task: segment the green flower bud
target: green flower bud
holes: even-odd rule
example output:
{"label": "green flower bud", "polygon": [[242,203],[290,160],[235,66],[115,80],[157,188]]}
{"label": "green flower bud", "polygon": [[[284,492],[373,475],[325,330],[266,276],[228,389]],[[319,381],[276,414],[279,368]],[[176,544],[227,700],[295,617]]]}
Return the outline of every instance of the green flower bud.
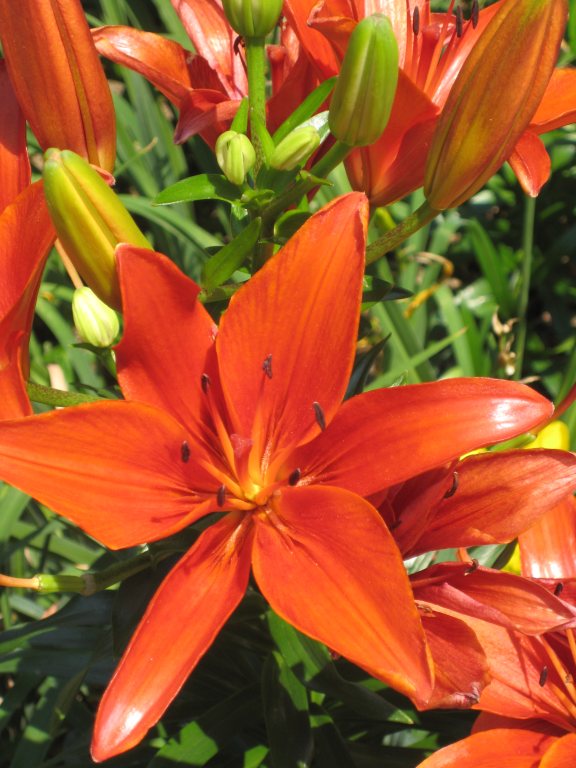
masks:
{"label": "green flower bud", "polygon": [[104,348],[112,345],[119,333],[119,321],[116,312],[98,298],[94,292],[88,287],[77,288],[74,293],[72,303],[72,310],[74,323],[81,340],[94,346]]}
{"label": "green flower bud", "polygon": [[270,163],[271,167],[277,170],[289,171],[294,169],[305,162],[320,144],[320,133],[312,126],[306,125],[297,128],[280,142],[275,148],[270,159]]}
{"label": "green flower bud", "polygon": [[43,173],[45,194],[49,210],[59,238],[67,254],[84,280],[105,303],[117,309],[121,309],[121,295],[116,271],[115,248],[122,241],[139,247],[152,248],[116,195],[97,172],[80,156],[69,150],[48,149],[45,155],[45,162]]}
{"label": "green flower bud", "polygon": [[255,164],[256,158],[256,154],[252,144],[246,135],[233,131],[226,131],[218,137],[215,147],[216,158],[219,165],[228,180],[237,185],[243,184],[247,174]]}
{"label": "green flower bud", "polygon": [[332,98],[329,114],[329,126],[332,133],[338,140],[350,146],[360,146],[372,144],[380,137],[388,122],[396,91],[398,75],[398,45],[389,19],[381,14],[375,14],[360,21],[352,32]]}
{"label": "green flower bud", "polygon": [[246,38],[264,37],[273,30],[280,16],[282,9],[282,0],[222,0],[223,8],[229,23],[236,32]]}

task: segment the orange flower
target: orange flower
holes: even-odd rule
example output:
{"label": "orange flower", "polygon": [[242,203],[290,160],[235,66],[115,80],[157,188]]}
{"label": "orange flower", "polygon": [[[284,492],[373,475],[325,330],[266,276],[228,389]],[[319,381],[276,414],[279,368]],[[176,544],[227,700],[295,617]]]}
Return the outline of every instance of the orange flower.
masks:
{"label": "orange flower", "polygon": [[41,3],[34,0],[0,0],[0,36],[10,76],[17,98],[28,121],[42,148],[56,147],[71,149],[105,170],[112,171],[115,159],[115,117],[110,91],[88,28],[80,0],[47,0]]}
{"label": "orange flower", "polygon": [[170,536],[211,513],[220,514],[169,574],[151,602],[126,651],[99,707],[93,745],[93,756],[99,761],[134,746],[162,714],[245,593],[251,568],[263,595],[283,618],[412,698],[419,707],[428,705],[434,685],[430,652],[399,551],[384,521],[366,497],[444,463],[471,449],[519,434],[550,416],[551,404],[523,385],[486,379],[454,380],[368,392],[342,403],[353,362],[362,291],[367,205],[363,195],[353,194],[338,199],[312,217],[287,244],[232,299],[218,330],[197,298],[200,289],[163,256],[122,244],[117,251],[126,330],[117,350],[119,380],[126,400],[91,404],[0,424],[0,475],[65,516],[111,548],[128,547]]}

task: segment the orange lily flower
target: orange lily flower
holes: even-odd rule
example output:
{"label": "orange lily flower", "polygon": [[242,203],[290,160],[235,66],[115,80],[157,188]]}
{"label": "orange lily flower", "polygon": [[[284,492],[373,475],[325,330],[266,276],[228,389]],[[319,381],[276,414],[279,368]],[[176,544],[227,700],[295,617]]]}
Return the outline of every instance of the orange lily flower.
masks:
{"label": "orange lily flower", "polygon": [[[355,150],[345,162],[353,188],[365,190],[373,205],[387,205],[423,185],[425,165],[435,127],[458,73],[482,32],[503,4],[515,0],[501,0],[482,10],[474,3],[470,20],[463,21],[460,10],[452,14],[454,2],[450,4],[448,13],[431,13],[429,0],[374,0],[368,4],[361,0],[327,0],[317,5],[311,0],[286,0],[286,15],[296,30],[312,61],[327,76],[335,73],[352,29],[360,18],[370,13],[383,13],[391,19],[399,43],[401,68],[396,99],[388,126],[379,140],[370,146]],[[508,159],[525,191],[535,196],[550,175],[550,159],[538,135],[574,121],[576,114],[576,69],[556,69],[536,113]],[[309,15],[312,29],[306,29],[305,22]],[[331,57],[326,45],[327,39],[332,45]],[[319,45],[320,32],[326,37]]]}
{"label": "orange lily flower", "polygon": [[[179,16],[196,52],[192,54],[177,43],[154,33],[144,32],[123,26],[107,26],[93,31],[94,43],[101,54],[114,61],[140,73],[156,86],[180,112],[174,140],[179,144],[198,132],[212,147],[219,134],[227,129],[248,89],[243,53],[237,33],[231,28],[218,0],[172,0],[172,4]],[[272,76],[273,95],[268,106],[272,129],[278,126],[296,107],[318,82],[306,56],[300,55],[298,43],[290,29],[283,29],[281,37],[281,45],[268,47]]]}
{"label": "orange lily flower", "polygon": [[48,2],[0,0],[0,36],[9,73],[18,100],[31,128],[43,149],[54,146],[74,150],[95,165],[107,171],[113,171],[116,148],[114,108],[107,81],[91,36],[80,0],[52,0]]}
{"label": "orange lily flower", "polygon": [[162,255],[123,244],[117,250],[125,320],[125,334],[117,349],[119,381],[126,399],[82,406],[0,424],[0,474],[114,549],[166,538],[212,512],[221,514],[173,569],[155,595],[133,637],[101,702],[95,727],[93,757],[101,760],[135,746],[162,714],[245,593],[251,568],[264,597],[283,618],[412,698],[420,708],[428,705],[434,685],[429,649],[398,548],[382,518],[366,497],[446,462],[475,447],[511,437],[549,418],[552,405],[527,387],[513,382],[459,379],[369,392],[341,404],[353,363],[361,299],[367,212],[366,198],[356,193],[338,199],[319,212],[234,296],[217,330],[198,298],[199,288]]}
{"label": "orange lily flower", "polygon": [[15,95],[7,73],[5,61],[0,59],[0,176],[2,183],[0,190],[0,214],[8,204],[12,202],[23,189],[30,184],[31,177],[30,166],[27,152],[25,120]]}

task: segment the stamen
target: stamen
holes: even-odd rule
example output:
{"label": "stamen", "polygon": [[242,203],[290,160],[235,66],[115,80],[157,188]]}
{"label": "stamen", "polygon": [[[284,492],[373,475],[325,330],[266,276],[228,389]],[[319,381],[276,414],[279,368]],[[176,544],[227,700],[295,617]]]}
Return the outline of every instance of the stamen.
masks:
{"label": "stamen", "polygon": [[451,488],[446,492],[443,498],[447,499],[453,496],[456,492],[458,488],[459,484],[459,474],[456,470],[453,473],[453,480]]}
{"label": "stamen", "polygon": [[539,684],[542,688],[545,685],[548,677],[548,666],[544,665],[541,671],[539,679]]}
{"label": "stamen", "polygon": [[297,485],[301,477],[301,470],[297,467],[289,476],[288,481],[289,486],[293,486]]}
{"label": "stamen", "polygon": [[314,411],[316,420],[321,430],[324,431],[326,427],[325,416],[323,411],[320,405],[316,400],[312,403]]}
{"label": "stamen", "polygon": [[420,11],[418,6],[416,6],[413,11],[412,26],[413,33],[416,37],[418,35],[420,28]]}
{"label": "stamen", "polygon": [[217,492],[217,504],[221,509],[224,505],[226,500],[226,496],[227,490],[226,485],[222,484],[219,488]]}
{"label": "stamen", "polygon": [[464,575],[469,575],[475,572],[479,567],[479,562],[475,557],[470,563],[470,567],[466,570],[464,571]]}
{"label": "stamen", "polygon": [[191,453],[190,448],[188,443],[185,439],[181,445],[181,458],[182,462],[186,463],[189,461]]}
{"label": "stamen", "polygon": [[461,39],[463,32],[463,15],[461,6],[458,6],[455,11],[456,21],[456,36]]}
{"label": "stamen", "polygon": [[557,583],[554,589],[553,593],[555,596],[559,596],[563,590],[564,586],[562,582],[558,582],[560,583]]}
{"label": "stamen", "polygon": [[473,0],[471,10],[471,19],[473,30],[477,27],[479,19],[479,5],[478,0]]}
{"label": "stamen", "polygon": [[204,393],[206,395],[208,391],[211,383],[209,375],[205,373],[204,372],[201,376],[201,386]]}
{"label": "stamen", "polygon": [[263,362],[262,367],[266,376],[271,380],[273,375],[272,372],[272,354],[268,354]]}

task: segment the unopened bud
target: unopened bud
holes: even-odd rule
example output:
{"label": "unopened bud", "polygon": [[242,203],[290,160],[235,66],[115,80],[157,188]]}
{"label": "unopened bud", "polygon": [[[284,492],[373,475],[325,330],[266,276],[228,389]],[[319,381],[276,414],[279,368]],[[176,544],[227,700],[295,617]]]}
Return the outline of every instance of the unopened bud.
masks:
{"label": "unopened bud", "polygon": [[229,23],[236,32],[246,38],[253,38],[264,37],[273,30],[280,16],[282,9],[282,0],[222,0],[223,8]]}
{"label": "unopened bud", "polygon": [[392,26],[388,18],[381,14],[375,14],[360,21],[352,32],[332,98],[329,113],[329,127],[334,137],[350,146],[360,146],[372,144],[380,137],[388,122],[396,91],[398,76],[398,47]]}
{"label": "unopened bud", "polygon": [[116,195],[97,172],[84,160],[73,152],[68,150],[49,149],[45,154],[45,162],[43,173],[45,194],[49,210],[59,238],[67,254],[84,280],[105,303],[117,309],[121,309],[121,296],[116,270],[115,249],[118,244],[123,242],[146,248],[152,248]]}
{"label": "unopened bud", "polygon": [[94,346],[104,348],[111,346],[114,342],[119,332],[119,321],[116,312],[106,304],[100,300],[90,288],[85,286],[76,290],[73,295],[72,308],[74,323],[81,340]]}
{"label": "unopened bud", "polygon": [[317,148],[320,143],[320,133],[312,126],[307,125],[297,128],[280,142],[275,148],[270,159],[270,163],[271,167],[277,170],[291,171],[304,163]]}
{"label": "unopened bud", "polygon": [[251,170],[255,163],[256,159],[256,154],[252,144],[246,135],[233,131],[226,131],[218,137],[215,147],[216,158],[219,165],[228,180],[234,184],[239,185],[243,184],[247,174]]}

